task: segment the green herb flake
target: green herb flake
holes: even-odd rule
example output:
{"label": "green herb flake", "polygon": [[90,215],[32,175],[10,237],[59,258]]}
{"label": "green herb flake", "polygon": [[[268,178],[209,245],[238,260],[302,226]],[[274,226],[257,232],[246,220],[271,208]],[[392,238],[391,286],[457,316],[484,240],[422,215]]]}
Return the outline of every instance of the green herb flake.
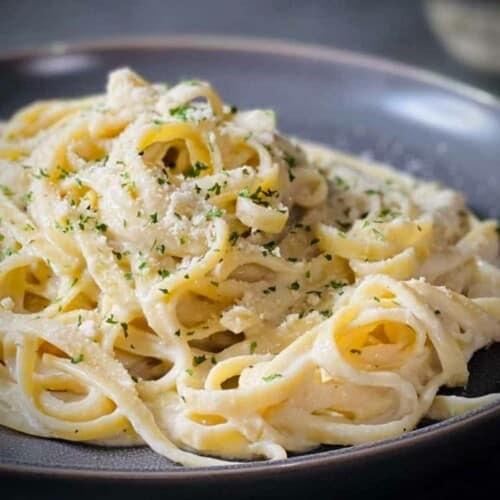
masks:
{"label": "green herb flake", "polygon": [[199,356],[194,356],[193,359],[193,365],[196,366],[200,365],[201,364],[207,360],[205,359],[207,359],[205,355],[201,355]]}
{"label": "green herb flake", "polygon": [[232,232],[229,238],[229,242],[230,242],[232,246],[236,246],[235,245],[240,237],[241,236],[239,232],[233,231],[235,232]]}
{"label": "green herb flake", "polygon": [[7,186],[3,184],[0,184],[0,190],[4,196],[9,197],[13,195],[13,193],[11,189]]}
{"label": "green herb flake", "polygon": [[222,212],[220,209],[217,208],[213,209],[207,210],[206,217],[207,220],[213,218],[220,217],[222,216]]}
{"label": "green herb flake", "polygon": [[327,286],[328,286],[334,289],[341,289],[347,285],[345,283],[333,280],[329,282]]}
{"label": "green herb flake", "polygon": [[169,110],[170,115],[182,121],[187,121],[187,115],[188,111],[190,108],[189,107],[185,105],[181,105],[181,106],[176,107]]}
{"label": "green herb flake", "polygon": [[282,378],[283,376],[283,375],[279,373],[275,373],[270,375],[262,377],[262,380],[266,382],[270,382],[279,378]]}
{"label": "green herb flake", "polygon": [[198,161],[188,169],[186,170],[185,175],[188,177],[198,177],[202,171],[207,170],[209,167],[205,164],[199,161]]}
{"label": "green herb flake", "polygon": [[123,331],[125,339],[126,338],[128,337],[128,324],[124,322],[121,322],[120,325]]}
{"label": "green herb flake", "polygon": [[158,275],[163,279],[167,278],[170,274],[170,271],[165,269],[159,269],[158,271]]}
{"label": "green herb flake", "polygon": [[252,341],[250,345],[249,351],[250,349],[250,354],[254,354],[257,347],[257,343],[256,341]]}
{"label": "green herb flake", "polygon": [[118,321],[115,319],[113,314],[111,314],[107,319],[106,317],[105,322],[109,324],[118,324]]}
{"label": "green herb flake", "polygon": [[77,364],[83,361],[84,359],[84,355],[85,354],[81,353],[76,357],[74,357],[70,360],[72,364]]}

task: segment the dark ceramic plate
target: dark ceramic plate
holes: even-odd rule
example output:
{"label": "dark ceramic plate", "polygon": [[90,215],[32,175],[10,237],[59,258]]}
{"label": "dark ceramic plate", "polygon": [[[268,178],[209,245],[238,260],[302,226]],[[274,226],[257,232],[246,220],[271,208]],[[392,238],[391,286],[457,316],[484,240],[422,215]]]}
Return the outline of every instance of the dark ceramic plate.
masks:
{"label": "dark ceramic plate", "polygon": [[[75,47],[55,47],[51,50],[0,58],[0,116],[5,119],[17,108],[35,99],[103,92],[107,71],[126,64],[152,80],[172,82],[185,78],[202,78],[212,81],[227,102],[243,107],[273,107],[277,112],[279,126],[283,132],[327,144],[355,153],[364,153],[425,178],[435,178],[467,193],[471,206],[482,215],[498,217],[500,213],[500,103],[486,93],[426,72],[381,60],[325,48],[300,46],[277,42],[219,38],[176,38],[166,40],[121,42]],[[313,478],[337,479],[337,483],[356,482],[362,472],[365,479],[375,470],[380,480],[397,470],[413,470],[449,460],[459,453],[468,453],[495,439],[494,427],[500,424],[500,403],[438,424],[428,423],[400,438],[367,445],[339,449],[325,448],[276,463],[253,463],[213,469],[187,469],[174,465],[146,448],[108,449],[25,436],[6,429],[0,428],[0,471],[72,478],[162,482],[165,487],[191,487],[221,484],[253,485],[264,480],[309,481]],[[471,362],[471,379],[464,394],[474,396],[500,390],[500,350],[499,345],[477,354]]]}

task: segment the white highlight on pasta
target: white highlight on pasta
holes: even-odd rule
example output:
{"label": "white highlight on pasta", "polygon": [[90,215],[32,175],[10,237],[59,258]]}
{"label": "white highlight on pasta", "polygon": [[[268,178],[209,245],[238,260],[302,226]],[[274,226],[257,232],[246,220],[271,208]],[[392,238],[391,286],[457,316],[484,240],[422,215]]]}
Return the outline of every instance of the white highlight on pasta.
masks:
{"label": "white highlight on pasta", "polygon": [[216,465],[227,459],[277,459],[324,444],[349,445],[383,439],[412,430],[425,415],[444,419],[499,399],[497,394],[471,399],[435,395],[441,386],[460,386],[468,383],[467,363],[474,352],[500,339],[500,278],[497,221],[478,221],[457,192],[318,146],[287,139],[277,134],[274,112],[258,110],[238,111],[225,105],[207,82],[187,81],[172,88],[150,84],[126,68],[111,73],[106,95],[81,99],[38,102],[20,111],[1,128],[0,141],[0,423],[28,434],[108,445],[145,444],[172,460],[189,466]]}

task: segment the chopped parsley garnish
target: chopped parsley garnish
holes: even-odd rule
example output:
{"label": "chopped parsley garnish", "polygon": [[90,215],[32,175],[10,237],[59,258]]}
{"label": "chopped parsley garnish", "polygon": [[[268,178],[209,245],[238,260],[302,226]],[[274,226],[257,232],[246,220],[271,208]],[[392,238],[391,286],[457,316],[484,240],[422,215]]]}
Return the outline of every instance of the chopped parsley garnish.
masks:
{"label": "chopped parsley garnish", "polygon": [[248,188],[242,189],[238,194],[239,197],[244,198],[251,199],[255,204],[267,207],[269,206],[269,202],[261,198],[264,197],[279,197],[278,191],[270,189],[263,190],[261,186],[258,186],[254,193],[250,193]]}
{"label": "chopped parsley garnish", "polygon": [[84,359],[84,354],[82,353],[75,357],[71,358],[71,360],[70,360],[72,364],[77,364],[83,361]]}
{"label": "chopped parsley garnish", "polygon": [[34,177],[38,179],[41,179],[41,177],[45,177],[48,178],[49,176],[46,170],[41,168],[38,169],[38,174],[34,174]]}
{"label": "chopped parsley garnish", "polygon": [[209,192],[213,192],[215,195],[219,195],[221,192],[221,187],[219,183],[217,181],[214,185],[209,188],[208,189]]}
{"label": "chopped parsley garnish", "polygon": [[344,283],[333,280],[329,282],[328,286],[334,289],[340,289],[347,285]]}
{"label": "chopped parsley garnish", "polygon": [[194,356],[193,359],[193,365],[196,366],[200,365],[201,364],[207,360],[205,359],[207,359],[205,355],[201,355],[199,356]]}
{"label": "chopped parsley garnish", "polygon": [[164,288],[160,288],[159,291],[161,291],[164,295],[165,293],[165,295],[169,293],[168,289]]}
{"label": "chopped parsley garnish", "polygon": [[368,189],[364,191],[365,194],[370,195],[377,195],[382,196],[383,194],[383,192],[379,190],[372,189]]}
{"label": "chopped parsley garnish", "polygon": [[287,153],[284,154],[284,159],[286,163],[287,163],[289,167],[294,168],[297,164],[296,158],[292,156]]}
{"label": "chopped parsley garnish", "polygon": [[162,279],[166,278],[170,275],[170,271],[165,269],[160,269],[158,270],[158,274]]}
{"label": "chopped parsley garnish", "polygon": [[237,242],[241,235],[237,232],[235,231],[233,232],[232,232],[229,238],[229,240],[232,246],[234,246]]}
{"label": "chopped parsley garnish", "polygon": [[124,322],[121,322],[120,325],[123,331],[125,338],[129,337],[128,336],[128,324]]}
{"label": "chopped parsley garnish", "polygon": [[347,231],[350,229],[351,229],[352,225],[350,222],[344,222],[337,220],[336,219],[336,223],[342,230]]}
{"label": "chopped parsley garnish", "polygon": [[190,108],[189,107],[185,105],[181,105],[181,106],[176,107],[169,110],[170,115],[182,121],[187,121],[187,113]]}
{"label": "chopped parsley garnish", "polygon": [[150,221],[153,224],[158,223],[158,216],[157,212],[155,212],[149,215]]}
{"label": "chopped parsley garnish", "polygon": [[262,377],[262,380],[266,382],[270,382],[274,380],[282,377],[282,374],[279,373],[275,373],[270,375]]}
{"label": "chopped parsley garnish", "polygon": [[185,175],[188,177],[198,177],[203,170],[207,170],[209,167],[205,164],[201,162],[198,161],[188,169],[186,170]]}
{"label": "chopped parsley garnish", "polygon": [[349,189],[349,185],[343,178],[339,176],[335,176],[333,180],[334,186],[344,191]]}
{"label": "chopped parsley garnish", "polygon": [[12,195],[13,193],[9,187],[5,185],[1,184],[0,185],[0,189],[3,194],[4,195],[8,197]]}
{"label": "chopped parsley garnish", "polygon": [[215,209],[211,209],[207,211],[206,216],[207,219],[218,217],[221,217],[222,213],[222,212],[220,209],[216,208]]}
{"label": "chopped parsley garnish", "polygon": [[257,343],[256,341],[252,341],[250,345],[250,354],[254,354],[255,351],[257,347]]}
{"label": "chopped parsley garnish", "polygon": [[372,232],[373,232],[377,239],[382,241],[385,240],[385,235],[380,231],[375,228],[372,228]]}
{"label": "chopped parsley garnish", "polygon": [[272,253],[275,248],[276,248],[277,244],[277,242],[273,241],[271,241],[267,243],[262,245],[265,249],[267,251],[263,252],[264,257],[268,253]]}
{"label": "chopped parsley garnish", "polygon": [[26,193],[21,197],[21,201],[25,204],[27,204],[31,202],[32,200],[32,193],[31,191]]}
{"label": "chopped parsley garnish", "polygon": [[296,281],[295,281],[291,283],[289,287],[292,290],[299,290],[300,286],[300,284]]}
{"label": "chopped parsley garnish", "polygon": [[105,322],[109,324],[118,324],[118,321],[115,319],[113,314],[111,314],[107,319],[106,317]]}
{"label": "chopped parsley garnish", "polygon": [[276,291],[276,286],[271,286],[263,290],[263,294],[267,295]]}

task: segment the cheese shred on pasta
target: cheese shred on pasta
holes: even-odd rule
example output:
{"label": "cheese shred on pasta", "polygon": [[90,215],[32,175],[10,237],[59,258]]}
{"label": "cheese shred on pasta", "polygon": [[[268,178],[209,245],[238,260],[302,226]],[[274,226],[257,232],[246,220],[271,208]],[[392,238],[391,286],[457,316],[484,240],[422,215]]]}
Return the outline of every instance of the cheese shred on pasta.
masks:
{"label": "cheese shred on pasta", "polygon": [[480,221],[467,209],[462,194],[325,148],[284,138],[276,132],[274,113],[261,110],[241,111],[224,105],[209,83],[189,80],[172,87],[150,84],[126,68],[111,73],[106,95],[81,99],[38,102],[20,111],[0,129],[0,424],[33,435],[109,445],[147,445],[171,460],[189,466],[219,465],[230,459],[278,459],[325,444],[350,445],[394,437],[414,428],[423,417],[448,418],[497,399],[497,395],[469,399],[436,395],[441,386],[462,386],[468,382],[467,363],[474,352],[500,339],[500,295],[499,244],[496,220]]}

